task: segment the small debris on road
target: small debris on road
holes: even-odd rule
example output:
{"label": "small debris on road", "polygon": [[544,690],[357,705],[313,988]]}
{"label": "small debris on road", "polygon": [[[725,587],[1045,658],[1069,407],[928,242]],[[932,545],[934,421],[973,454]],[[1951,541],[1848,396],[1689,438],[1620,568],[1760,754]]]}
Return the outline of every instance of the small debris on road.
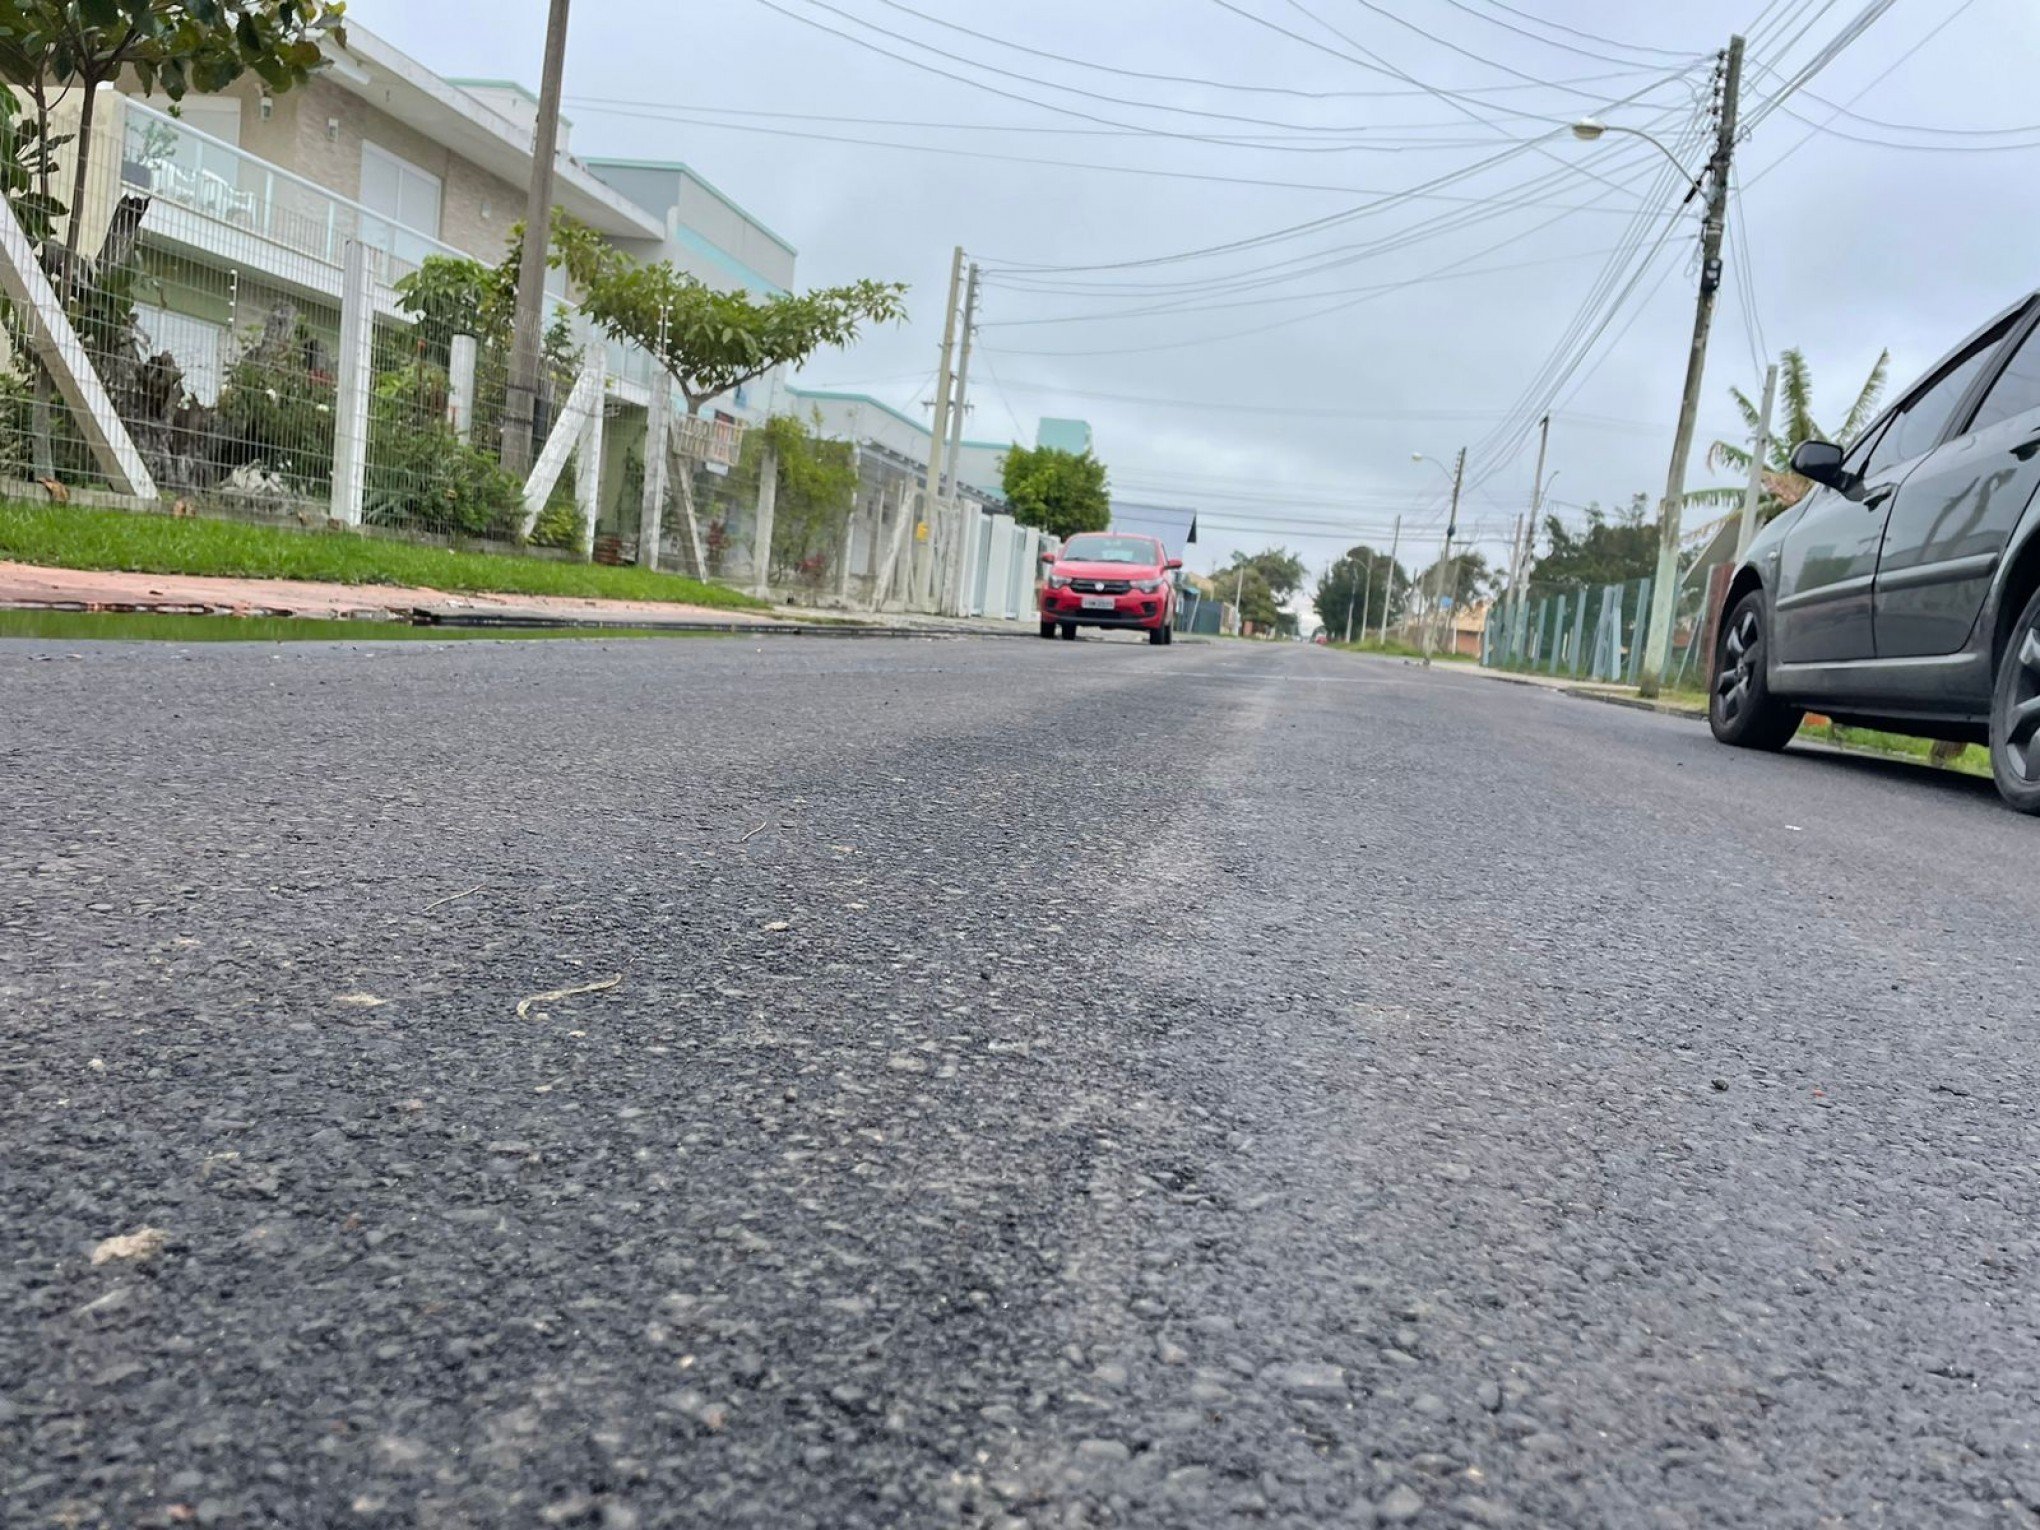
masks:
{"label": "small debris on road", "polygon": [[167,1234],[161,1230],[145,1226],[132,1233],[108,1238],[96,1245],[90,1257],[91,1264],[98,1266],[117,1260],[148,1260],[160,1253],[167,1243]]}
{"label": "small debris on road", "polygon": [[612,989],[621,984],[622,974],[617,974],[585,984],[571,986],[530,995],[520,1000],[516,1007],[516,1016],[521,1019],[528,1017],[534,1005],[551,1002],[575,996]]}

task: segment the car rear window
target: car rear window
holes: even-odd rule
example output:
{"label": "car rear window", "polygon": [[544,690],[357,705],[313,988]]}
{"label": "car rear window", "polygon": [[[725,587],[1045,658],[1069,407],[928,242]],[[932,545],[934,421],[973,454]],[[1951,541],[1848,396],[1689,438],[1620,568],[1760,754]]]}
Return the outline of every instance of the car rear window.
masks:
{"label": "car rear window", "polygon": [[1072,538],[1063,548],[1061,555],[1067,561],[1154,565],[1157,561],[1156,544],[1144,538],[1095,534],[1084,534]]}

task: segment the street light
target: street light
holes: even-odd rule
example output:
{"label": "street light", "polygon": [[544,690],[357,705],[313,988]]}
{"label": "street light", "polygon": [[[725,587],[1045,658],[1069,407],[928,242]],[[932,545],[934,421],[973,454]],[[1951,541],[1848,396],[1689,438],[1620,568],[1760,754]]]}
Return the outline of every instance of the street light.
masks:
{"label": "street light", "polygon": [[1715,110],[1715,147],[1706,167],[1706,185],[1688,173],[1669,148],[1634,128],[1612,128],[1587,117],[1571,127],[1575,137],[1590,142],[1612,130],[1647,139],[1672,161],[1689,187],[1685,202],[1702,195],[1706,209],[1702,226],[1700,277],[1693,331],[1687,355],[1686,373],[1659,523],[1660,545],[1644,632],[1638,689],[1641,696],[1652,699],[1659,694],[1676,620],[1681,522],[1687,475],[1712,321],[1723,270],[1721,252],[1725,230],[1729,185],[1737,128],[1745,40],[1739,35],[1732,37],[1723,62],[1720,92]]}
{"label": "street light", "polygon": [[1596,142],[1609,132],[1619,133],[1641,139],[1659,150],[1672,164],[1689,186],[1688,202],[1701,191],[1700,183],[1684,166],[1672,150],[1655,137],[1641,130],[1625,126],[1606,124],[1590,116],[1572,123],[1570,130],[1574,137],[1583,142]]}

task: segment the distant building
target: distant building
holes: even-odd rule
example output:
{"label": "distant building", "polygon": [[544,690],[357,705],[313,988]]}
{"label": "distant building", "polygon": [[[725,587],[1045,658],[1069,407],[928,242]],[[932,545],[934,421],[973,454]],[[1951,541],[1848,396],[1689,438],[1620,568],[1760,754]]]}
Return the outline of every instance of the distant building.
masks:
{"label": "distant building", "polygon": [[1092,449],[1093,437],[1090,424],[1082,419],[1044,418],[1037,423],[1036,448],[1056,449],[1080,455]]}

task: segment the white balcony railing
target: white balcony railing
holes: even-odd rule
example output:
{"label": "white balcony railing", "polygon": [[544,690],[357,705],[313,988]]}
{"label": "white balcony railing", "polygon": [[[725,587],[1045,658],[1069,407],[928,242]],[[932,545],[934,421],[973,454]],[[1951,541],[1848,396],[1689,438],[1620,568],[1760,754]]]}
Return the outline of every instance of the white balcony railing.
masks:
{"label": "white balcony railing", "polygon": [[[331,268],[336,282],[346,242],[357,239],[371,249],[377,278],[390,286],[434,255],[473,258],[430,234],[399,224],[355,201],[130,98],[121,113],[120,178],[125,186],[148,193],[154,202],[183,211],[231,233],[254,238]],[[636,343],[608,340],[605,345],[609,374],[623,384],[648,390],[656,370],[652,356]],[[564,298],[548,293],[550,311],[573,307]]]}

